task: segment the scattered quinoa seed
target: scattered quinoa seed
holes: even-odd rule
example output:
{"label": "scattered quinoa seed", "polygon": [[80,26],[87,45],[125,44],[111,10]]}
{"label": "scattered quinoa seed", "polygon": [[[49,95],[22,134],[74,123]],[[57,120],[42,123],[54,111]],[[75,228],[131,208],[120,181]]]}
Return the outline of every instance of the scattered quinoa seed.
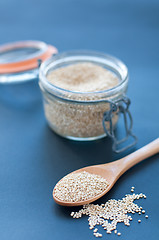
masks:
{"label": "scattered quinoa seed", "polygon": [[94,232],[94,236],[97,237],[102,237],[102,234],[98,233],[99,232]]}
{"label": "scattered quinoa seed", "polygon": [[133,185],[131,188],[131,192],[134,192],[135,187]]}
{"label": "scattered quinoa seed", "polygon": [[145,214],[145,210],[142,210],[142,213]]}
{"label": "scattered quinoa seed", "polygon": [[[96,237],[102,237],[102,234],[99,233],[97,228],[94,227],[98,225],[99,225],[103,227],[107,234],[111,234],[113,232],[119,236],[121,235],[121,233],[117,231],[117,224],[123,222],[126,226],[130,226],[130,222],[132,219],[130,213],[136,213],[141,214],[141,212],[142,207],[138,206],[134,201],[139,199],[144,198],[144,194],[140,193],[141,194],[136,194],[132,193],[134,194],[127,194],[120,200],[111,199],[109,200],[104,204],[98,205],[100,204],[88,204],[84,205],[82,209],[77,212],[72,212],[74,213],[70,215],[74,218],[80,218],[84,215],[88,216],[89,229],[94,229],[92,234]],[[141,220],[139,218],[138,223],[141,223]],[[148,215],[145,215],[145,218],[148,218]]]}

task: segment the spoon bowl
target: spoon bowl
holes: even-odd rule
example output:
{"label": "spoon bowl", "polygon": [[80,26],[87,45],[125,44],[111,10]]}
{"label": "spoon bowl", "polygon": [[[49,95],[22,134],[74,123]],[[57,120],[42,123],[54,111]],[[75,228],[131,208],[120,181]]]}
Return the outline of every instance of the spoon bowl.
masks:
{"label": "spoon bowl", "polygon": [[95,174],[101,176],[101,177],[106,179],[108,183],[109,184],[107,188],[99,194],[89,199],[82,201],[71,202],[63,201],[59,199],[55,196],[55,192],[53,189],[53,197],[56,203],[60,205],[67,206],[78,206],[87,204],[92,202],[100,198],[106,194],[114,185],[121,175],[133,166],[143,160],[155,154],[159,153],[159,138],[131,154],[119,160],[105,164],[95,165],[82,168],[77,170],[71,173],[77,173],[85,171],[91,174]]}
{"label": "spoon bowl", "polygon": [[[117,180],[117,178],[115,178],[113,173],[114,173],[112,168],[107,166],[106,170],[105,168],[104,170],[103,165],[92,165],[94,166],[90,166],[79,169],[69,174],[76,173],[77,173],[85,171],[91,174],[94,174],[99,175],[107,180],[109,184],[105,191],[104,191],[101,193],[90,199],[84,200],[86,201],[72,202],[66,202],[61,200],[56,197],[53,189],[53,197],[56,203],[60,205],[67,206],[78,206],[82,205],[87,204],[96,200],[100,198],[106,194],[113,186]],[[104,164],[107,165],[111,165],[109,164]]]}

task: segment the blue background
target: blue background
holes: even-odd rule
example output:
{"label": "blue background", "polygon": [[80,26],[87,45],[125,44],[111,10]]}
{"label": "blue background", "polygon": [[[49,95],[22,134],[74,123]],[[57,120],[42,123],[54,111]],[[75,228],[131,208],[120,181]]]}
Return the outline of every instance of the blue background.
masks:
{"label": "blue background", "polygon": [[[37,81],[23,84],[7,86],[0,86],[0,240],[32,239],[43,240],[61,239],[65,240],[94,239],[92,233],[88,227],[87,218],[77,219],[72,219],[69,215],[72,209],[58,206],[52,199],[52,189],[56,182],[67,173],[78,168],[88,165],[108,162],[124,156],[133,150],[118,155],[111,153],[111,144],[108,138],[99,141],[84,143],[70,141],[62,138],[53,133],[47,126],[43,111],[42,98]],[[30,39],[41,40],[56,46],[60,52],[72,49],[90,49],[105,52],[116,56],[125,62],[129,69],[130,79],[128,94],[132,101],[131,110],[134,120],[134,131],[138,138],[136,150],[159,136],[159,45],[159,1],[151,0],[118,1],[112,0],[47,0],[43,1],[37,0],[0,0],[0,44],[13,41]],[[121,198],[130,191],[132,185],[136,187],[136,193],[142,192],[147,195],[147,199],[139,202],[146,210],[149,216],[148,221],[141,215],[141,224],[137,223],[138,216],[134,216],[130,227],[119,224],[118,228],[122,233],[121,239],[128,240],[147,239],[156,240],[159,235],[159,202],[159,154],[134,167],[122,176],[111,191],[97,202],[101,203],[111,198]],[[104,234],[103,239],[114,239],[118,236]]]}

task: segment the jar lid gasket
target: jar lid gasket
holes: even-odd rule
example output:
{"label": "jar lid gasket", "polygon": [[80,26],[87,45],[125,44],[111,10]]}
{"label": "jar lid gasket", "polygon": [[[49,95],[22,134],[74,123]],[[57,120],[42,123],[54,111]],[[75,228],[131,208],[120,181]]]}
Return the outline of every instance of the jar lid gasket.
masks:
{"label": "jar lid gasket", "polygon": [[[9,77],[12,75],[22,74],[24,77],[24,72],[33,71],[33,70],[38,68],[39,60],[42,62],[52,56],[52,55],[57,53],[57,49],[54,46],[48,45],[46,43],[39,41],[24,41],[20,42],[17,42],[5,44],[0,46],[0,82],[4,82],[5,78],[7,83],[7,76]],[[19,82],[24,81],[24,80],[19,77]]]}

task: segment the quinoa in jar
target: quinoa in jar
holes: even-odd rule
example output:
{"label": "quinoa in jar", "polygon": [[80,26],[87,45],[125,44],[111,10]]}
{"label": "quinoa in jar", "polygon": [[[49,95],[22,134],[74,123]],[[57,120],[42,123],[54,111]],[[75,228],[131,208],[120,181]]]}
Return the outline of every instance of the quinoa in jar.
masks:
{"label": "quinoa in jar", "polygon": [[[52,130],[64,137],[75,140],[93,140],[101,138],[107,135],[103,127],[102,119],[104,113],[110,110],[110,102],[115,102],[125,96],[128,84],[128,71],[126,66],[119,60],[111,56],[94,52],[89,52],[73,51],[75,52],[70,52],[59,54],[44,62],[40,68],[40,79],[39,84],[43,94],[44,109],[47,121]],[[114,129],[119,117],[119,109],[111,113],[113,130]],[[105,123],[108,130],[110,129],[110,123],[109,121]]]}

